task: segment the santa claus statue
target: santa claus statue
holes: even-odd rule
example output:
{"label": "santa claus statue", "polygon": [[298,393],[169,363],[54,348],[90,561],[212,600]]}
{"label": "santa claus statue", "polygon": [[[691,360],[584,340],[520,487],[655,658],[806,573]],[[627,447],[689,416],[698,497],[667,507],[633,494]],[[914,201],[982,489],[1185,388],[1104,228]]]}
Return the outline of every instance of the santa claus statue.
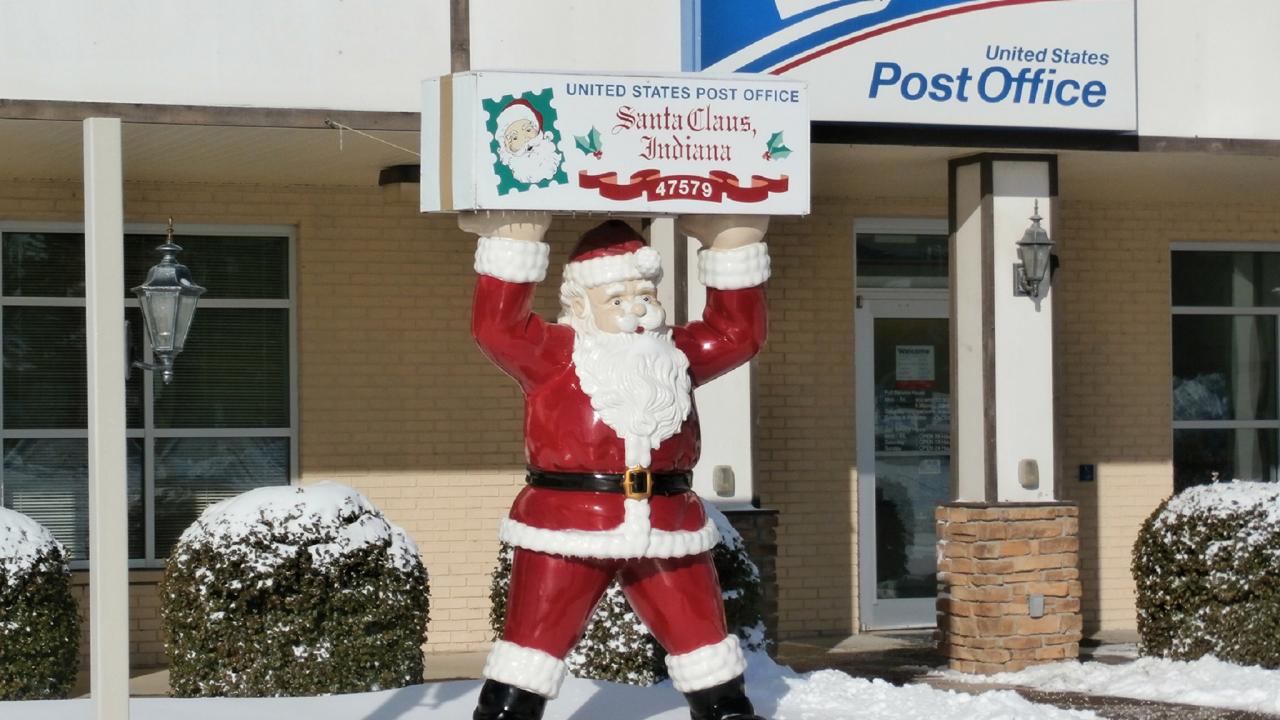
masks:
{"label": "santa claus statue", "polygon": [[525,99],[517,99],[508,104],[499,114],[494,138],[497,144],[499,160],[510,170],[514,179],[521,183],[531,185],[553,178],[563,161],[563,154],[556,148],[552,133],[544,130],[542,115]]}
{"label": "santa claus statue", "polygon": [[766,334],[765,282],[771,265],[763,238],[768,218],[720,215],[682,218],[679,229],[702,242],[698,268],[708,291],[703,320],[671,328],[656,293],[661,276],[660,257],[630,225],[613,219],[583,234],[563,271],[558,323],[548,322],[531,312],[536,284],[545,278],[550,248],[541,240],[551,218],[545,214],[463,215],[460,226],[480,236],[474,265],[479,275],[473,303],[472,332],[482,351],[523,388],[528,478],[501,527],[501,540],[515,547],[505,627],[488,658],[475,720],[538,720],[548,698],[555,698],[566,673],[565,657],[579,640],[597,603],[616,577],[633,609],[668,653],[666,663],[675,687],[687,696],[693,720],[759,720],[744,692],[744,658],[737,637],[727,631],[720,589],[710,553],[720,536],[691,487],[691,472],[699,457],[699,427],[691,390],[748,361],[760,349]]}

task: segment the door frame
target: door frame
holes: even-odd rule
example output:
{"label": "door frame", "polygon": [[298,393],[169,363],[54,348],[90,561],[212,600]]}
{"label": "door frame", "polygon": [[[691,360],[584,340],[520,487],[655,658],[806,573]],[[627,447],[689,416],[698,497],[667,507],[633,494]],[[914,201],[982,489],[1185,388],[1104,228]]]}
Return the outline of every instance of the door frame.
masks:
{"label": "door frame", "polygon": [[950,319],[949,289],[868,289],[857,293],[855,316],[855,418],[857,458],[859,626],[863,631],[936,626],[935,612],[936,598],[879,599],[876,592],[877,575],[875,488],[876,489],[874,327],[876,318]]}

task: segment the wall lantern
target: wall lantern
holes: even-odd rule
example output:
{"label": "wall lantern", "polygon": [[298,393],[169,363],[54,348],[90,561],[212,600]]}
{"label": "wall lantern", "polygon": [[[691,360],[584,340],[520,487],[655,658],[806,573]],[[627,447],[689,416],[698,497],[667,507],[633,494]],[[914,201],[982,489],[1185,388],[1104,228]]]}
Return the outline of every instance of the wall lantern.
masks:
{"label": "wall lantern", "polygon": [[182,352],[199,297],[207,290],[193,282],[188,268],[176,261],[175,254],[183,249],[173,242],[173,219],[169,218],[165,243],[157,248],[163,255],[161,261],[150,269],[145,283],[132,289],[139,300],[147,333],[154,355],[158,362],[154,364],[135,361],[131,365],[146,370],[160,370],[165,384],[170,383],[174,376],[173,363],[177,355]]}
{"label": "wall lantern", "polygon": [[1022,239],[1017,242],[1017,252],[1020,262],[1014,266],[1014,296],[1028,296],[1033,298],[1038,308],[1041,295],[1041,286],[1049,277],[1053,244],[1047,232],[1041,225],[1042,218],[1038,213],[1038,199],[1034,207],[1034,215],[1029,219],[1033,222],[1024,233]]}

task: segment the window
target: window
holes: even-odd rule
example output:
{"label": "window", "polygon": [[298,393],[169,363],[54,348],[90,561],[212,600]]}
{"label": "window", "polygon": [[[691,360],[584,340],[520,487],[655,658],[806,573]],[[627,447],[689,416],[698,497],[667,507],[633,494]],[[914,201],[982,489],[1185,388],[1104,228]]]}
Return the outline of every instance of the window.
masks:
{"label": "window", "polygon": [[1176,248],[1172,255],[1172,388],[1175,490],[1215,481],[1234,479],[1280,481],[1280,363],[1280,337],[1277,332],[1280,315],[1280,253],[1218,246],[1213,248]]}
{"label": "window", "polygon": [[[126,388],[130,565],[141,567],[162,565],[177,537],[208,505],[257,486],[289,484],[296,469],[296,376],[291,231],[286,228],[218,228],[174,236],[184,250],[178,257],[208,291],[202,298],[172,385],[164,385],[158,374],[132,369]],[[3,463],[0,467],[0,498],[5,506],[29,515],[50,529],[80,566],[88,559],[87,393],[84,288],[84,236],[79,227],[67,225],[0,225],[0,339],[3,349],[0,423]],[[137,300],[128,289],[144,281],[148,268],[160,259],[154,248],[163,242],[163,233],[148,227],[128,230],[125,239],[125,318],[131,358],[151,361]]]}
{"label": "window", "polygon": [[949,274],[949,236],[945,221],[925,219],[871,218],[858,220],[855,224],[857,283],[860,290],[876,288],[920,289],[947,289]]}

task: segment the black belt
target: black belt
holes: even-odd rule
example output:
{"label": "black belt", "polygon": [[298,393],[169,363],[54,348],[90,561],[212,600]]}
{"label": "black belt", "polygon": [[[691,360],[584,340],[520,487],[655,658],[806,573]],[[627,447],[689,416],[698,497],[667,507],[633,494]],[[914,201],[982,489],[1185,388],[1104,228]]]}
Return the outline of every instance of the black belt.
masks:
{"label": "black belt", "polygon": [[623,493],[634,499],[645,499],[653,495],[674,495],[690,491],[692,475],[691,471],[663,473],[653,473],[643,468],[634,468],[623,473],[573,473],[551,472],[529,468],[526,479],[527,484],[535,487],[565,490],[617,493]]}

